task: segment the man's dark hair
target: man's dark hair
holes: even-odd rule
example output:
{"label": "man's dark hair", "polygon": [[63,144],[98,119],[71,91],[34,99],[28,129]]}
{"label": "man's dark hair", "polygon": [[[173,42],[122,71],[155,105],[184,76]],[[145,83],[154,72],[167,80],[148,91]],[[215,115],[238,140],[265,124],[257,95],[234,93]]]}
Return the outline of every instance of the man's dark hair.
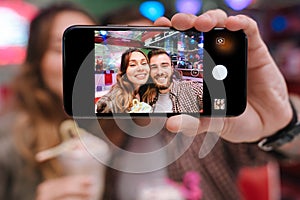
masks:
{"label": "man's dark hair", "polygon": [[148,58],[150,62],[150,59],[154,56],[163,54],[167,55],[170,59],[171,61],[171,58],[169,54],[163,49],[153,49],[155,50],[151,50],[148,54]]}

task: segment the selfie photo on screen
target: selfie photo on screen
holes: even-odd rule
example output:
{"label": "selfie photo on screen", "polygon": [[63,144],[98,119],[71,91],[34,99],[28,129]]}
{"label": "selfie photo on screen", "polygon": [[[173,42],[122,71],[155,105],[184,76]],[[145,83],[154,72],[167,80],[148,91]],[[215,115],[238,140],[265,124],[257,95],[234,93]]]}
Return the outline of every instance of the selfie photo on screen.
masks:
{"label": "selfie photo on screen", "polygon": [[175,113],[188,112],[201,113],[203,108],[203,72],[204,40],[203,33],[199,32],[192,32],[186,33],[173,30],[168,31],[150,30],[138,30],[134,31],[128,30],[121,31],[97,30],[95,32],[95,113]]}

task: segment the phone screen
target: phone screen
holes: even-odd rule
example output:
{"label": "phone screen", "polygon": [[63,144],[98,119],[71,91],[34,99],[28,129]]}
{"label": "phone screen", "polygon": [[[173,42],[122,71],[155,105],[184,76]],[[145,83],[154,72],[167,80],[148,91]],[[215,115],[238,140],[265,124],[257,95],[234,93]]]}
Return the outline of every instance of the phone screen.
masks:
{"label": "phone screen", "polygon": [[[125,30],[121,31],[113,30],[94,30],[95,38],[95,113],[107,112],[120,113],[124,112],[133,113],[147,113],[154,112],[158,113],[183,112],[194,112],[199,113],[203,112],[203,68],[204,46],[204,38],[203,33],[195,31],[183,32],[172,30]],[[158,53],[149,59],[149,54]],[[147,94],[147,90],[153,90]]]}

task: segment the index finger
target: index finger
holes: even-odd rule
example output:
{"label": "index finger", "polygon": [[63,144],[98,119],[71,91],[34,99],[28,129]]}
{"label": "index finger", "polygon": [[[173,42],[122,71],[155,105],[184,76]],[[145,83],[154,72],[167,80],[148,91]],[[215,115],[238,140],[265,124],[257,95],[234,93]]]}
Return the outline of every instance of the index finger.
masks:
{"label": "index finger", "polygon": [[199,31],[205,32],[209,31],[215,27],[225,27],[225,22],[227,18],[227,14],[223,10],[219,9],[214,9],[216,10],[210,10],[204,13],[196,18],[194,23],[194,27]]}
{"label": "index finger", "polygon": [[176,14],[172,17],[171,22],[172,26],[177,29],[180,30],[186,30],[194,27],[195,28],[199,31],[206,32],[214,28],[215,27],[223,27],[225,26],[225,22],[227,18],[227,14],[222,10],[218,9],[214,10],[210,10],[197,17],[197,16],[189,14],[181,13]]}
{"label": "index finger", "polygon": [[183,13],[178,13],[173,16],[170,20],[164,17],[157,19],[154,23],[155,26],[171,26],[178,30],[185,30],[190,29],[194,27],[195,28],[199,31],[207,32],[208,31],[215,27],[224,27],[225,25],[225,20],[227,19],[227,15],[224,11],[219,9],[214,9],[216,10],[210,10],[197,17],[197,16],[191,14]]}

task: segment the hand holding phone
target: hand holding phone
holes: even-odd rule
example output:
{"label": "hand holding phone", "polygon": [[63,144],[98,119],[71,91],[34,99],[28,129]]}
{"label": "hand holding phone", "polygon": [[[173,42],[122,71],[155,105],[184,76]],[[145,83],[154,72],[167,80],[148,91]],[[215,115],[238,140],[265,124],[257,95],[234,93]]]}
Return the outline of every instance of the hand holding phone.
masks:
{"label": "hand holding phone", "polygon": [[[171,21],[163,17],[154,23],[158,26],[160,25],[175,27],[180,30],[194,27],[199,31],[210,31],[214,26],[224,27],[231,31],[243,30],[246,35],[248,42],[247,57],[248,55],[248,68],[247,72],[248,76],[247,91],[247,106],[243,114],[236,117],[224,119],[205,117],[199,119],[184,115],[173,116],[168,119],[166,126],[169,131],[176,132],[180,131],[185,134],[190,134],[191,130],[197,128],[197,133],[210,132],[215,132],[228,141],[237,142],[254,142],[260,139],[271,135],[287,125],[292,118],[292,110],[290,105],[288,92],[284,78],[280,72],[260,34],[256,21],[245,15],[227,16],[224,11],[218,9],[208,11],[199,16],[194,16],[182,13],[174,15]],[[215,121],[214,126],[210,126],[212,120]],[[223,120],[219,124],[217,120]]]}

